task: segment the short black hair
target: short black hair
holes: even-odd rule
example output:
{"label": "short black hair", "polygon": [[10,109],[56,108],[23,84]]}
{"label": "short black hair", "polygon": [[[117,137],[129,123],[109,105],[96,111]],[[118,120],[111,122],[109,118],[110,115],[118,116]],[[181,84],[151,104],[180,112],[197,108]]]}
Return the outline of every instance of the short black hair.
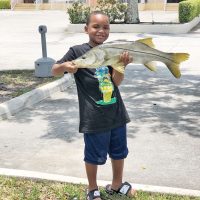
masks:
{"label": "short black hair", "polygon": [[109,18],[109,16],[105,13],[101,11],[97,10],[96,11],[92,11],[88,16],[86,21],[86,25],[89,25],[91,17],[94,15],[98,15],[99,14],[106,16]]}

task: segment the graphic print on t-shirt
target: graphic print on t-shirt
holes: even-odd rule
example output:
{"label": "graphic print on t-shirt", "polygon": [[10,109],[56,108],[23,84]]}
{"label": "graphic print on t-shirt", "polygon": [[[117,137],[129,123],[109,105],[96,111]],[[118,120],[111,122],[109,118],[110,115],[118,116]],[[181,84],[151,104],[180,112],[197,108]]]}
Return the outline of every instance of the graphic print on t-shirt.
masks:
{"label": "graphic print on t-shirt", "polygon": [[113,84],[110,78],[110,75],[108,67],[104,66],[97,68],[95,73],[97,80],[98,78],[99,84],[99,88],[102,94],[103,99],[96,102],[98,104],[102,105],[106,105],[116,103],[116,97],[112,98],[112,95],[114,88]]}

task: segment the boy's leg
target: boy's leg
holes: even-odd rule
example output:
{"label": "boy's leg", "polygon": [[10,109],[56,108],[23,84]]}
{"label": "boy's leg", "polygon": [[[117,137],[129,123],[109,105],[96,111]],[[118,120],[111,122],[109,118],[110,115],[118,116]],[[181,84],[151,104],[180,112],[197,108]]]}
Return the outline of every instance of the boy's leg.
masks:
{"label": "boy's leg", "polygon": [[[123,177],[124,161],[128,154],[127,142],[126,131],[126,125],[111,130],[111,140],[109,154],[111,158],[113,174],[113,177],[112,184],[107,186],[107,189],[110,190],[119,191],[119,189],[123,186],[122,181]],[[127,195],[130,197],[134,196],[136,191],[133,189],[131,189],[128,193]]]}
{"label": "boy's leg", "polygon": [[118,190],[122,183],[123,173],[124,163],[124,159],[118,160],[111,159],[112,165],[113,175],[112,186],[111,184],[112,189],[117,190]]}
{"label": "boy's leg", "polygon": [[126,131],[126,125],[119,127],[111,130],[111,140],[110,145],[109,154],[111,158],[113,174],[113,178],[111,186],[112,186],[112,189],[117,190],[119,189],[122,184],[123,173],[124,163],[124,159],[127,157],[128,153],[127,142]]}
{"label": "boy's leg", "polygon": [[91,191],[98,188],[97,183],[97,178],[96,180],[97,174],[97,167],[98,169],[97,165],[92,164],[85,162],[86,173],[87,175],[89,186],[88,185],[88,190]]}
{"label": "boy's leg", "polygon": [[[91,199],[91,198],[95,200],[102,200],[100,196],[100,193],[95,194],[96,193],[93,193],[94,191],[95,189],[95,192],[98,191],[97,181],[96,176],[97,178],[97,170],[98,166],[96,165],[85,162],[85,166],[88,180],[88,188],[87,199]],[[92,193],[92,198],[89,194],[91,191],[93,194]],[[94,197],[93,195],[94,195],[96,196]]]}
{"label": "boy's leg", "polygon": [[[116,191],[118,191],[122,184],[123,175],[124,163],[124,159],[118,160],[111,159],[112,164],[113,176],[112,184],[110,185],[110,189],[112,189]],[[128,193],[127,196],[132,197],[134,197],[136,195],[136,191],[135,189],[131,189]]]}
{"label": "boy's leg", "polygon": [[[85,147],[84,154],[85,167],[87,175],[89,185],[88,187],[89,193],[90,191],[94,192],[95,189],[98,189],[97,182],[97,173],[98,165],[106,164],[105,163],[107,158],[107,154],[109,146],[110,140],[110,132],[108,131],[109,132],[97,133],[93,133],[91,134],[85,133],[84,136]],[[100,196],[94,199],[97,200],[101,200]]]}

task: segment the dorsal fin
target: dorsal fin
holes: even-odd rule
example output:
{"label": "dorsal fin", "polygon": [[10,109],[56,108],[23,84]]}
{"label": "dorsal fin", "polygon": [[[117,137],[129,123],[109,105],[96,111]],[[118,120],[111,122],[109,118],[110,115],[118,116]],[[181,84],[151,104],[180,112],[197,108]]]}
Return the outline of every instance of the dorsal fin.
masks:
{"label": "dorsal fin", "polygon": [[152,40],[152,38],[143,38],[145,39],[140,39],[135,41],[138,42],[148,45],[150,47],[154,48],[155,46]]}

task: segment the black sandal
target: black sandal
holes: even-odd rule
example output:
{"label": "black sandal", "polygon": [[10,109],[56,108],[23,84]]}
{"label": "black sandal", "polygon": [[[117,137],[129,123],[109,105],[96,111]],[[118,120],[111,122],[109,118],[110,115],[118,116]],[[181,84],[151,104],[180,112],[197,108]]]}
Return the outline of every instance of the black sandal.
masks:
{"label": "black sandal", "polygon": [[109,185],[106,185],[105,190],[107,194],[112,195],[118,193],[118,191],[111,188],[111,184],[107,184]]}
{"label": "black sandal", "polygon": [[95,200],[97,198],[101,198],[100,193],[101,192],[97,189],[95,189],[89,192],[87,190],[87,196],[86,200]]}
{"label": "black sandal", "polygon": [[[128,196],[129,198],[129,191],[133,190],[132,189],[132,187],[130,183],[126,182],[122,183],[122,184],[118,190],[116,190],[112,189],[110,184],[108,184],[105,188],[106,193],[110,195],[116,194]],[[135,193],[133,196],[135,196],[136,192],[135,190],[134,194]]]}

